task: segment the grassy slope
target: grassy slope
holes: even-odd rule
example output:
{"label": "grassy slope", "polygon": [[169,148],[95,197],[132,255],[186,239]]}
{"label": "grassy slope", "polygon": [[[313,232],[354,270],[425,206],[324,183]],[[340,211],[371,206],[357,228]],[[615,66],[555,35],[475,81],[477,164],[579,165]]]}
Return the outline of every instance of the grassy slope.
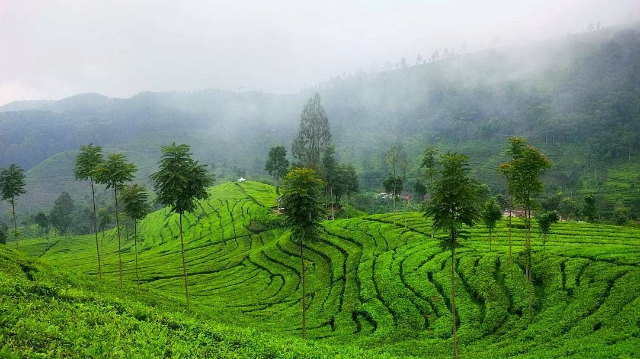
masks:
{"label": "grassy slope", "polygon": [[[468,357],[632,357],[640,348],[640,267],[640,230],[630,228],[572,223],[559,223],[553,229],[543,253],[540,238],[534,233],[534,313],[528,316],[522,255],[524,231],[516,228],[513,239],[513,265],[509,265],[505,225],[504,221],[498,225],[492,252],[488,252],[487,231],[483,228],[472,229],[470,238],[464,241],[455,262],[458,312],[461,322],[459,333],[462,354]],[[306,247],[310,336],[326,344],[357,345],[376,353],[444,357],[450,355],[449,257],[430,236],[429,222],[416,213],[377,215],[325,222],[322,238]],[[186,251],[193,310],[199,318],[292,336],[298,335],[300,318],[300,273],[299,250],[282,229],[266,230],[275,196],[273,187],[253,182],[243,184],[227,183],[211,188],[211,199],[202,203],[196,213],[185,220]],[[180,307],[184,302],[177,223],[177,216],[163,209],[148,216],[140,226],[140,272],[144,296]],[[95,248],[91,235],[54,242],[41,258],[58,267],[71,267],[91,275],[96,275]],[[106,286],[117,287],[117,243],[111,230],[104,238],[103,259]],[[123,256],[127,288],[134,289],[133,240],[125,238]],[[22,241],[21,249],[35,255],[42,255],[43,243],[38,240]]]}
{"label": "grassy slope", "polygon": [[345,357],[367,358],[373,355],[362,350],[347,348],[334,349],[319,343],[306,343],[296,338],[283,338],[254,330],[231,327],[208,320],[195,314],[191,316],[184,315],[171,301],[165,301],[148,293],[138,296],[133,289],[115,290],[113,285],[92,280],[81,274],[71,274],[0,245],[0,358],[49,358],[53,357],[104,358],[164,358],[168,357],[195,358],[322,358]]}

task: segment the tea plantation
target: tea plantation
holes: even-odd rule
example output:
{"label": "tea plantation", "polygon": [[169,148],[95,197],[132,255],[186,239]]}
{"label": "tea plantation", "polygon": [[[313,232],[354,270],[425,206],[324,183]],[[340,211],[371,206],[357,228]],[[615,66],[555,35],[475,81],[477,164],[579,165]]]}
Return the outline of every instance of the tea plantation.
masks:
{"label": "tea plantation", "polygon": [[[210,196],[193,215],[185,217],[186,260],[189,274],[192,314],[186,316],[177,216],[165,209],[152,213],[139,225],[139,270],[142,294],[136,294],[133,236],[123,236],[123,258],[126,288],[119,290],[117,240],[114,230],[107,231],[101,241],[103,280],[98,282],[94,239],[91,235],[52,240],[34,239],[21,241],[20,250],[40,259],[36,261],[0,246],[0,347],[4,356],[25,356],[134,357],[367,357],[381,356],[451,357],[450,256],[432,236],[430,223],[418,213],[382,214],[323,222],[322,237],[305,247],[307,282],[307,342],[300,341],[301,281],[299,247],[292,243],[274,210],[276,196],[274,187],[255,182],[225,183],[210,189]],[[523,250],[525,233],[521,222],[514,220],[512,257],[510,261],[505,219],[499,223],[489,252],[488,231],[482,225],[472,228],[456,254],[455,271],[456,275],[459,353],[465,358],[633,358],[640,354],[640,230],[626,227],[562,222],[554,226],[543,250],[541,237],[533,232],[533,311],[528,310]]]}

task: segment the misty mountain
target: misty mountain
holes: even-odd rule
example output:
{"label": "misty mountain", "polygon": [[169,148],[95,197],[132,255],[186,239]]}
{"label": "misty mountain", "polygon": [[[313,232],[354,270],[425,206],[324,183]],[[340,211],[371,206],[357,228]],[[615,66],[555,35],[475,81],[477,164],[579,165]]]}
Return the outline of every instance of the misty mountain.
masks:
{"label": "misty mountain", "polygon": [[[56,101],[20,101],[0,107],[0,166],[16,163],[45,178],[52,167],[68,169],[70,179],[56,188],[46,188],[47,195],[36,198],[27,195],[23,201],[26,207],[48,206],[60,191],[78,185],[71,180],[71,162],[58,163],[55,156],[90,142],[104,146],[108,151],[127,150],[148,161],[142,166],[151,171],[159,155],[159,146],[175,141],[189,143],[202,162],[212,164],[223,177],[233,178],[236,170],[246,170],[250,175],[264,174],[264,163],[270,146],[281,144],[288,148],[297,128],[303,103],[316,91],[321,94],[341,161],[352,162],[360,173],[365,188],[376,189],[385,173],[383,154],[391,145],[398,145],[413,165],[408,176],[416,176],[418,156],[427,144],[437,144],[443,149],[459,150],[470,155],[473,164],[485,164],[476,168],[476,175],[498,192],[503,185],[495,173],[500,151],[509,135],[518,135],[543,148],[557,164],[550,175],[551,188],[579,190],[591,185],[583,180],[584,173],[594,168],[604,169],[618,162],[638,160],[636,152],[640,143],[640,31],[635,29],[608,29],[505,48],[497,48],[449,57],[423,64],[374,73],[361,72],[339,76],[295,94],[279,95],[257,92],[234,92],[218,90],[159,93],[146,92],[127,99],[110,98],[97,94],[83,94]],[[31,187],[31,192],[43,194],[43,190]]]}

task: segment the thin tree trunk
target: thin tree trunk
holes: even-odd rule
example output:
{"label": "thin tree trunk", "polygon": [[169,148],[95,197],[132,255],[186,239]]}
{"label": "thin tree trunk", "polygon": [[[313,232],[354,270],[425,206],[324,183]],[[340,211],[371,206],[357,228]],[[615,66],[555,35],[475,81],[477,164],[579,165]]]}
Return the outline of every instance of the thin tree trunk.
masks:
{"label": "thin tree trunk", "polygon": [[92,178],[90,176],[91,190],[92,192],[93,210],[95,239],[97,255],[98,266],[98,270],[99,278],[102,279],[101,266],[101,260],[99,247],[98,240],[97,216],[96,208],[95,195],[94,183]]}
{"label": "thin tree trunk", "polygon": [[17,222],[15,212],[15,200],[13,197],[11,200],[12,210],[12,214],[14,225],[14,239],[16,242],[16,249],[19,249],[19,242],[18,237]]}
{"label": "thin tree trunk", "polygon": [[138,271],[138,258],[137,237],[137,226],[135,218],[134,221],[134,237],[135,257],[135,270],[137,285],[138,294],[140,294],[140,281]]}
{"label": "thin tree trunk", "polygon": [[511,268],[512,262],[512,196],[510,193],[509,198],[509,207],[508,228],[509,226],[508,232],[509,252],[509,264]]}
{"label": "thin tree trunk", "polygon": [[[453,326],[452,324],[453,330],[453,358],[457,359],[458,356],[457,351],[457,338],[456,333],[457,329],[456,320],[456,316],[455,293],[455,273],[454,269],[455,261],[455,243],[452,243],[451,256],[451,294],[452,312]],[[453,232],[452,234],[452,242],[454,239]]]}
{"label": "thin tree trunk", "polygon": [[393,199],[394,215],[394,226],[396,223],[396,192],[396,188],[394,188]]}
{"label": "thin tree trunk", "polygon": [[527,226],[526,224],[527,230],[526,242],[527,250],[527,275],[528,297],[528,308],[530,314],[532,310],[532,277],[531,270],[532,272],[531,263],[531,246],[530,239],[531,217],[531,213],[529,199],[527,202],[527,212],[526,216],[527,220]]}
{"label": "thin tree trunk", "polygon": [[303,243],[304,242],[300,241],[300,249],[302,276],[302,338],[306,340],[306,288],[305,269],[304,260],[303,247]]}
{"label": "thin tree trunk", "polygon": [[490,237],[489,240],[489,252],[491,252],[492,235],[492,230],[490,227],[489,232]]}
{"label": "thin tree trunk", "polygon": [[182,220],[182,213],[179,214],[180,222],[180,233],[181,243],[182,261],[184,277],[185,291],[187,307],[187,312],[190,313],[190,300],[188,288],[188,280],[186,264],[185,260],[184,247],[183,233]]}
{"label": "thin tree trunk", "polygon": [[119,223],[119,212],[118,205],[117,190],[118,189],[114,188],[115,203],[116,219],[116,226],[118,238],[118,246],[119,264],[120,286],[123,287],[123,276],[122,269],[121,248],[121,235]]}
{"label": "thin tree trunk", "polygon": [[332,191],[332,186],[331,183],[329,187],[330,189],[330,200],[331,206],[332,220],[336,220],[335,219],[334,201]]}
{"label": "thin tree trunk", "polygon": [[[345,194],[347,206],[349,203],[349,198],[348,194]],[[348,219],[349,217],[348,208],[345,212],[346,218]]]}
{"label": "thin tree trunk", "polygon": [[404,206],[404,210],[403,214],[404,220],[404,228],[407,229],[407,216],[406,218],[407,212],[407,202],[408,202],[405,198]]}

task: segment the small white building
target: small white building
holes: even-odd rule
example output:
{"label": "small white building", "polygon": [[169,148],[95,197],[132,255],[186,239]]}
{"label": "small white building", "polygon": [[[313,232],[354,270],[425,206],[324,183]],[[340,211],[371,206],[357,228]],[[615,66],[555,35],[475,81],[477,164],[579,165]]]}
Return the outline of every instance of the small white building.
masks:
{"label": "small white building", "polygon": [[247,180],[245,178],[241,177],[236,181],[239,182],[244,182]]}

